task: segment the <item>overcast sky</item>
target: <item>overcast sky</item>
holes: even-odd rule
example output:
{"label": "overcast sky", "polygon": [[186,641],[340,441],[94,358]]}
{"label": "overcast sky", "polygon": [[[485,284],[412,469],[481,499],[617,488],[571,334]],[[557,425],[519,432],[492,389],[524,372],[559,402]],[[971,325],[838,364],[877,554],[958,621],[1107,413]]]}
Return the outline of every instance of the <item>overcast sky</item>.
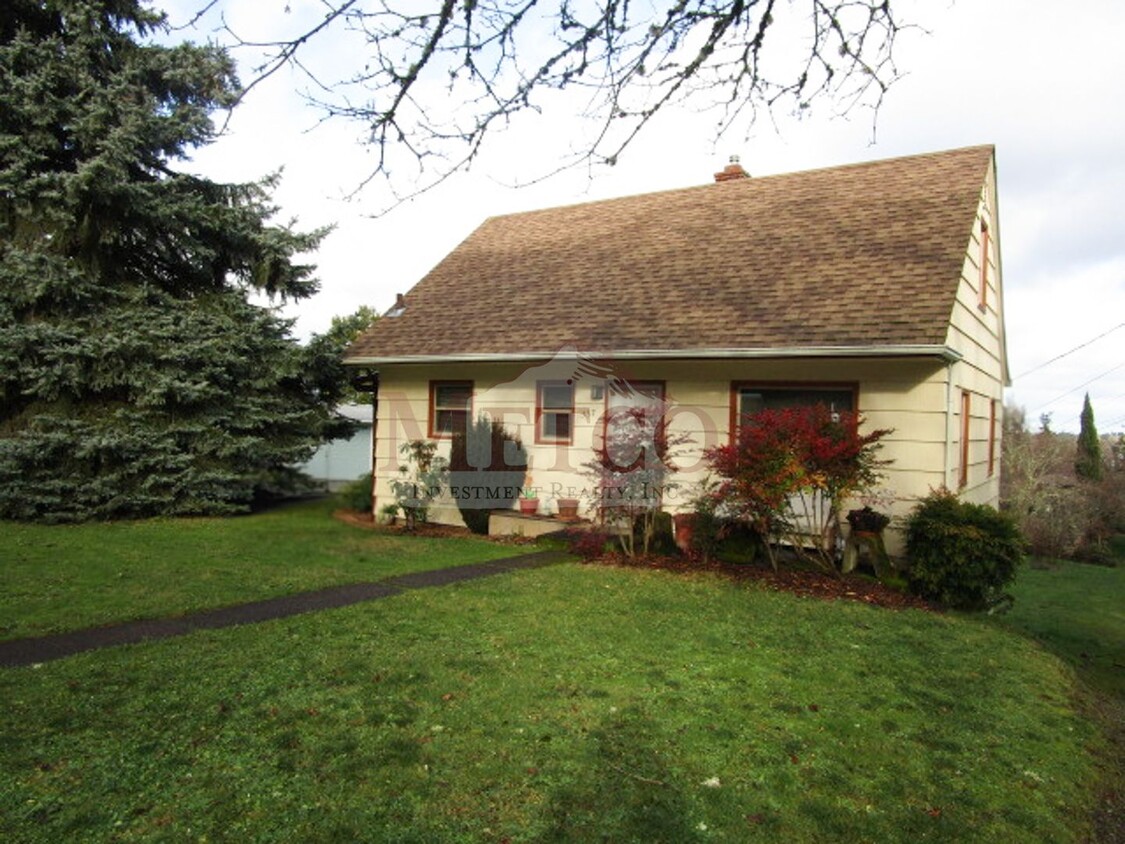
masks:
{"label": "overcast sky", "polygon": [[[835,119],[826,102],[810,118],[759,123],[749,136],[711,137],[712,118],[688,112],[673,114],[652,127],[612,170],[573,171],[524,188],[509,186],[551,169],[574,121],[564,105],[516,123],[468,173],[381,217],[371,216],[389,204],[376,183],[354,200],[343,199],[370,170],[372,153],[361,145],[362,128],[341,122],[326,122],[295,93],[307,84],[294,73],[281,71],[250,94],[219,141],[195,155],[193,168],[214,178],[245,181],[284,167],[283,183],[275,195],[284,218],[297,217],[301,228],[336,225],[316,256],[321,293],[286,313],[296,318],[298,337],[325,330],[334,315],[350,313],[364,303],[383,312],[487,217],[530,209],[707,183],[733,153],[756,176],[988,143],[997,146],[1001,249],[1009,360],[1013,381],[1007,400],[1025,408],[1030,424],[1049,411],[1055,430],[1076,430],[1084,392],[1090,392],[1100,433],[1125,430],[1125,94],[1125,3],[1115,0],[1078,0],[1065,4],[1043,0],[903,2],[902,15],[927,27],[901,37],[896,58],[905,77],[892,88],[879,115],[874,141],[868,114]],[[272,24],[288,26],[313,0],[226,0],[225,18],[238,31],[257,36]],[[214,13],[179,34],[192,40],[225,39]],[[173,24],[186,22],[201,0],[171,0],[162,4]],[[328,35],[319,48],[344,61],[356,60],[355,47]],[[237,53],[243,78],[251,77],[249,52]]]}

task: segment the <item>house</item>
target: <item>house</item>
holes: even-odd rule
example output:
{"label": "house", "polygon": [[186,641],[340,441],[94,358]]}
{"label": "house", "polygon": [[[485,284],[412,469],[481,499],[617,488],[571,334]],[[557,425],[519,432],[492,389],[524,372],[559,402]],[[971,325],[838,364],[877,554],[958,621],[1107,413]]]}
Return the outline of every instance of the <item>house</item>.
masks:
{"label": "house", "polygon": [[[735,162],[701,186],[495,217],[485,221],[349,348],[345,363],[378,373],[375,433],[376,500],[390,500],[389,480],[397,471],[402,443],[421,437],[447,443],[454,428],[483,411],[519,433],[530,454],[529,480],[550,513],[560,497],[579,497],[591,484],[581,471],[613,405],[661,403],[672,430],[689,433],[692,443],[679,459],[681,492],[664,500],[672,512],[684,507],[691,483],[706,476],[703,449],[728,440],[740,415],[761,407],[817,401],[862,412],[871,428],[894,428],[880,456],[894,460],[885,475],[896,513],[906,513],[918,498],[943,485],[974,502],[996,504],[999,494],[1002,389],[1007,383],[995,152],[989,145],[789,174],[752,178]],[[437,520],[458,522],[455,506],[434,509]]]}
{"label": "house", "polygon": [[350,438],[333,440],[321,444],[309,460],[297,467],[302,472],[309,476],[318,485],[330,491],[335,491],[371,471],[372,459],[371,438],[373,410],[370,405],[347,404],[338,407],[337,412],[357,423],[357,429]]}

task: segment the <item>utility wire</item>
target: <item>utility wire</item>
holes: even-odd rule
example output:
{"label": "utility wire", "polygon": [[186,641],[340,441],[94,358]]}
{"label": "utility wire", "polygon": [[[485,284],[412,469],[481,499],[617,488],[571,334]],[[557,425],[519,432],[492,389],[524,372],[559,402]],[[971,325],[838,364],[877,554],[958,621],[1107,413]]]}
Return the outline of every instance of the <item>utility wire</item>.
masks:
{"label": "utility wire", "polygon": [[[1097,401],[1099,404],[1104,405],[1109,402],[1113,402],[1118,399],[1125,398],[1125,394],[1118,394],[1118,395],[1106,397],[1104,396],[1098,396]],[[1055,424],[1065,425],[1080,419],[1081,413],[1072,416],[1063,421]],[[1114,425],[1119,423],[1116,421],[1109,424]]]}
{"label": "utility wire", "polygon": [[1039,407],[1036,412],[1040,411],[1060,400],[1106,376],[1124,367],[1125,367],[1125,362],[1117,365],[1084,383],[1077,386],[1060,395]]}
{"label": "utility wire", "polygon": [[1118,330],[1125,327],[1125,321],[1101,334],[1035,367],[1014,377],[1013,381],[1035,372],[1084,348]]}

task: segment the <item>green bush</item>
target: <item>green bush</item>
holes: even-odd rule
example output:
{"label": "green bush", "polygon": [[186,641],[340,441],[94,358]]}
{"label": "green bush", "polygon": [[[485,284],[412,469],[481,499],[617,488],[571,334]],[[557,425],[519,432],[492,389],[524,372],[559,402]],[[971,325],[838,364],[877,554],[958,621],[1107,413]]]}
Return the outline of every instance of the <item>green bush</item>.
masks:
{"label": "green bush", "polygon": [[1023,555],[1023,541],[1013,518],[990,507],[964,502],[947,490],[938,490],[924,498],[907,519],[907,553],[910,560],[908,579],[911,591],[927,599],[955,608],[976,610],[990,608],[1009,598],[1002,591],[1013,579]]}
{"label": "green bush", "polygon": [[754,527],[744,522],[730,521],[721,528],[714,556],[723,562],[745,565],[755,564],[764,548],[764,540]]}
{"label": "green bush", "polygon": [[[674,556],[679,554],[679,549],[675,543],[672,515],[666,512],[658,511],[652,517],[652,523],[653,531],[648,544],[648,553],[660,556]],[[643,547],[645,526],[643,517],[639,516],[634,519],[634,547]]]}
{"label": "green bush", "polygon": [[342,508],[359,512],[370,512],[372,507],[372,475],[364,474],[340,489],[336,495]]}

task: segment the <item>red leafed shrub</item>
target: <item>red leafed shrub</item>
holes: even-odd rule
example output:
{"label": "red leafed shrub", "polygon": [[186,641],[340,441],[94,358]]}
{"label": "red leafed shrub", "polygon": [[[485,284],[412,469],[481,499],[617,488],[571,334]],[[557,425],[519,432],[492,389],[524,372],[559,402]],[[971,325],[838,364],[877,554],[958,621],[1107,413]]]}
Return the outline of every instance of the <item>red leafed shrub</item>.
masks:
{"label": "red leafed shrub", "polygon": [[615,537],[608,533],[594,530],[568,529],[563,533],[571,551],[586,560],[595,559],[605,554],[609,546],[615,541]]}
{"label": "red leafed shrub", "polygon": [[853,412],[834,412],[822,405],[763,410],[744,419],[734,443],[709,449],[705,454],[720,482],[713,495],[725,511],[752,524],[763,537],[787,540],[796,551],[835,572],[836,539],[840,526],[840,507],[846,499],[877,484],[884,461],[875,458],[881,441],[891,430],[880,429],[861,435],[862,416]]}

